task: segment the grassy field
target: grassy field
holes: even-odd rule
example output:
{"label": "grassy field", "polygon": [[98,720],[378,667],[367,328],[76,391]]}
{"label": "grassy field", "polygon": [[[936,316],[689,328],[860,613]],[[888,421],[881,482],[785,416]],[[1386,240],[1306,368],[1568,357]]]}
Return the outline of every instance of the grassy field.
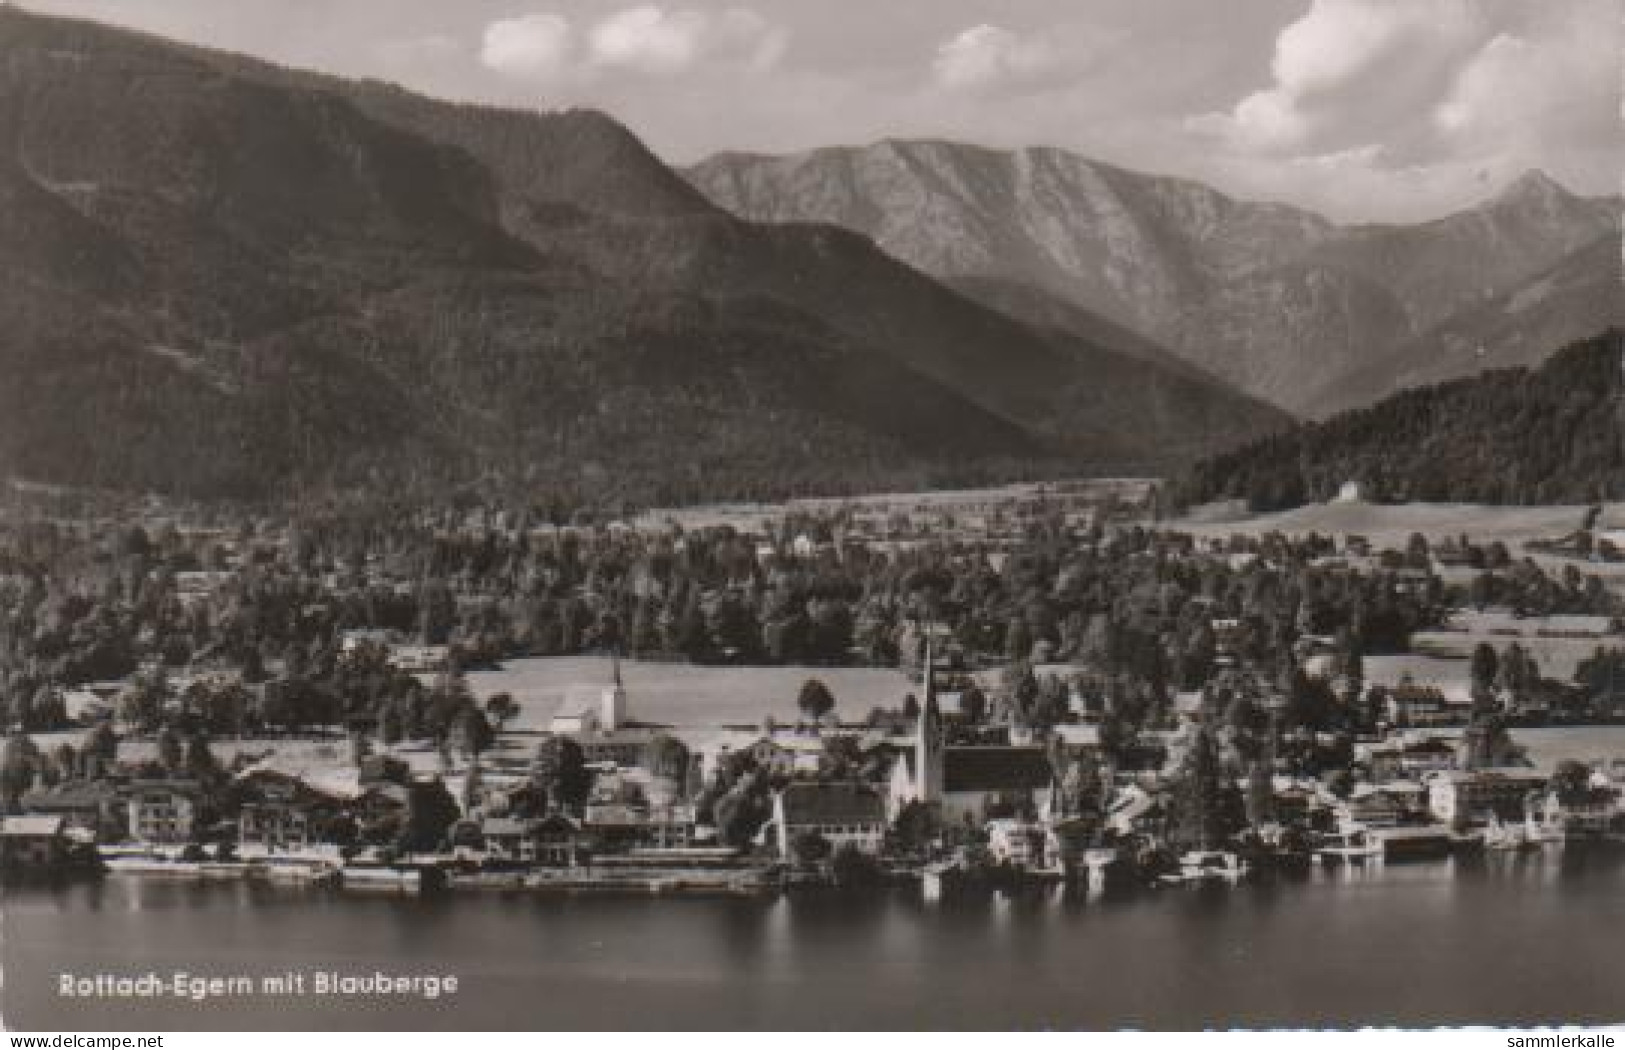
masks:
{"label": "grassy field", "polygon": [[1583,726],[1571,727],[1516,729],[1512,734],[1515,742],[1525,748],[1527,758],[1537,769],[1550,773],[1563,759],[1573,759],[1589,763],[1597,760],[1625,756],[1625,726]]}
{"label": "grassy field", "polygon": [[[684,726],[759,723],[768,715],[783,723],[797,720],[796,695],[807,678],[818,678],[828,686],[837,701],[836,713],[844,720],[860,720],[874,707],[897,707],[914,686],[895,669],[875,668],[757,667],[706,667],[683,664],[624,661],[621,667],[631,714],[634,719]],[[567,695],[578,689],[606,687],[612,676],[607,659],[562,657],[509,660],[499,670],[471,672],[468,676],[470,687],[481,700],[497,692],[509,692],[520,705],[520,715],[509,725],[515,729],[545,729]]]}
{"label": "grassy field", "polygon": [[[1408,504],[1390,505],[1352,502],[1316,504],[1272,514],[1241,514],[1219,520],[1172,520],[1167,526],[1202,537],[1221,538],[1234,534],[1256,535],[1276,531],[1291,535],[1318,534],[1339,537],[1352,533],[1366,536],[1376,548],[1403,549],[1414,532],[1433,540],[1466,535],[1475,543],[1504,542],[1515,557],[1530,556],[1550,572],[1571,564],[1588,574],[1599,576],[1616,588],[1625,591],[1625,563],[1581,563],[1523,550],[1523,544],[1532,539],[1561,537],[1580,527],[1587,508],[1576,506],[1506,507],[1463,504]],[[1602,523],[1615,526],[1625,521],[1625,503],[1607,504]],[[1471,569],[1447,569],[1441,575],[1452,581],[1471,579]]]}

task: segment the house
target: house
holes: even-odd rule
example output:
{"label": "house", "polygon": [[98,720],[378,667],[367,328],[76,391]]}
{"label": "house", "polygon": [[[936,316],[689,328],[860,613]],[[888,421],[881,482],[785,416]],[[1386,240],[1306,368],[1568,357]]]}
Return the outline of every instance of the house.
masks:
{"label": "house", "polygon": [[1599,838],[1611,831],[1618,811],[1620,796],[1614,789],[1594,785],[1579,797],[1564,799],[1555,791],[1549,791],[1531,816],[1549,827],[1560,829],[1565,838]]}
{"label": "house", "polygon": [[13,872],[54,870],[66,863],[69,847],[64,818],[58,816],[30,815],[0,817],[0,871]]}
{"label": "house", "polygon": [[117,791],[105,781],[79,781],[60,784],[52,788],[30,791],[20,799],[21,808],[27,814],[61,817],[69,829],[78,828],[105,840],[115,840],[123,837],[123,809]]}
{"label": "house", "polygon": [[1096,724],[1063,723],[1053,726],[1049,733],[1066,751],[1070,757],[1086,753],[1099,754],[1102,748],[1100,726]]}
{"label": "house", "polygon": [[582,750],[584,761],[589,765],[612,766],[622,769],[631,769],[645,765],[648,747],[660,731],[655,729],[638,727],[624,728],[614,730],[602,729],[569,734]]}
{"label": "house", "polygon": [[768,735],[750,745],[749,752],[756,767],[765,771],[770,775],[787,778],[793,776],[796,770],[797,755],[794,750],[783,745]]}
{"label": "house", "polygon": [[1520,767],[1493,767],[1469,771],[1454,771],[1436,775],[1428,781],[1428,807],[1433,816],[1442,823],[1465,827],[1488,822],[1492,818],[1508,821],[1524,819],[1531,794],[1545,792],[1547,777],[1533,770]]}
{"label": "house", "polygon": [[248,796],[239,809],[238,824],[238,840],[240,851],[246,854],[307,850],[319,843],[322,818],[338,813],[339,799],[316,789],[294,774],[263,767],[244,771],[237,779],[238,788]]}
{"label": "house", "polygon": [[442,645],[417,645],[404,644],[392,646],[390,653],[390,660],[398,669],[409,673],[426,675],[439,674],[447,670],[449,655],[449,647]]}
{"label": "house", "polygon": [[487,855],[492,859],[509,863],[555,867],[573,867],[585,862],[588,854],[586,839],[580,824],[563,813],[553,813],[537,819],[488,818],[480,825]]}
{"label": "house", "polygon": [[882,847],[887,826],[886,799],[876,790],[861,783],[796,781],[790,784],[774,796],[772,825],[780,856],[787,859],[793,856],[794,843],[804,836],[818,835],[837,850],[849,846],[871,855],[877,855]]}
{"label": "house", "polygon": [[301,851],[312,845],[315,840],[309,814],[297,806],[286,802],[269,802],[265,803],[246,803],[240,808],[238,822],[238,841],[242,853],[260,852]]}
{"label": "house", "polygon": [[1398,728],[1457,726],[1466,724],[1470,711],[1469,705],[1451,702],[1439,687],[1417,684],[1407,675],[1387,691],[1386,712],[1389,723]]}
{"label": "house", "polygon": [[1369,764],[1372,780],[1380,784],[1390,781],[1423,780],[1435,773],[1447,772],[1459,766],[1458,747],[1443,738],[1431,736],[1395,747],[1376,749],[1370,753]]}
{"label": "house", "polygon": [[198,794],[197,784],[187,781],[138,781],[131,784],[127,800],[127,829],[132,840],[151,845],[178,845],[192,841]]}
{"label": "house", "polygon": [[407,810],[410,790],[407,785],[390,782],[381,782],[367,785],[349,805],[349,812],[361,826],[364,834],[375,834],[381,829],[392,828],[402,821]]}
{"label": "house", "polygon": [[685,847],[693,844],[696,819],[694,807],[682,804],[662,805],[616,801],[591,801],[585,807],[581,826],[597,850],[605,852],[624,852],[632,849]]}
{"label": "house", "polygon": [[1375,787],[1366,784],[1356,788],[1348,800],[1337,805],[1335,811],[1340,823],[1350,823],[1375,828],[1387,828],[1413,822],[1424,814],[1425,808],[1425,790],[1418,784],[1402,781],[1395,781]]}
{"label": "house", "polygon": [[1016,818],[998,818],[987,822],[988,849],[997,863],[1027,870],[1052,869],[1060,863],[1061,843],[1044,823]]}

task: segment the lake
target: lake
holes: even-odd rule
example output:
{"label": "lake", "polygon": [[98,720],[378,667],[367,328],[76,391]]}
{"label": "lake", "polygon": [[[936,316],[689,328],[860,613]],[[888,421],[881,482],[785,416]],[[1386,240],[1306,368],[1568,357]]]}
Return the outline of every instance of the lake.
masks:
{"label": "lake", "polygon": [[[188,885],[122,877],[70,888],[9,891],[4,908],[4,1019],[11,1026],[52,1029],[749,1029],[1158,1028],[1465,1024],[1604,1023],[1625,1020],[1619,950],[1625,930],[1625,865],[1617,852],[1602,854],[1563,854],[1432,862],[1209,890],[1165,890],[1105,901],[1052,892],[979,896],[929,905],[905,890],[865,896],[801,895],[767,899],[459,895],[436,900],[369,899],[240,884]],[[380,969],[389,974],[456,975],[458,991],[438,999],[243,996],[202,1000],[64,1000],[56,994],[59,973],[244,975],[254,980],[292,970],[367,974]]]}

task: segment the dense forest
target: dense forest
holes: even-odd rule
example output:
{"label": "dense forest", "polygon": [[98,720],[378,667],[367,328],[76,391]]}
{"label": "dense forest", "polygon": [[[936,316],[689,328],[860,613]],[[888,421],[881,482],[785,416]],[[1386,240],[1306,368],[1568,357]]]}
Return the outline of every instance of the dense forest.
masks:
{"label": "dense forest", "polygon": [[1346,482],[1358,482],[1364,499],[1380,501],[1424,501],[1527,505],[1625,499],[1625,398],[1622,389],[1622,332],[1614,330],[1565,348],[1538,369],[1503,369],[1440,385],[1401,392],[1373,406],[1341,414],[1324,423],[1301,425],[1198,464],[1173,483],[1171,495],[1183,507],[1219,500],[1243,499],[1255,510],[1277,510],[1332,498]]}

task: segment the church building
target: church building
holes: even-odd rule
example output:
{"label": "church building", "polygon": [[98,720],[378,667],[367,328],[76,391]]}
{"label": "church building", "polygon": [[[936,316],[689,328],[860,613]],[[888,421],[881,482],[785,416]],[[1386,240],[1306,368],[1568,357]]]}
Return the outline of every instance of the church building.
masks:
{"label": "church building", "polygon": [[1046,811],[1055,778],[1047,753],[1042,746],[986,745],[948,745],[936,692],[931,651],[928,644],[924,662],[921,708],[912,749],[901,754],[893,767],[888,794],[888,814],[893,820],[908,803],[917,801],[938,807],[943,821],[983,823],[989,816],[1013,811]]}

